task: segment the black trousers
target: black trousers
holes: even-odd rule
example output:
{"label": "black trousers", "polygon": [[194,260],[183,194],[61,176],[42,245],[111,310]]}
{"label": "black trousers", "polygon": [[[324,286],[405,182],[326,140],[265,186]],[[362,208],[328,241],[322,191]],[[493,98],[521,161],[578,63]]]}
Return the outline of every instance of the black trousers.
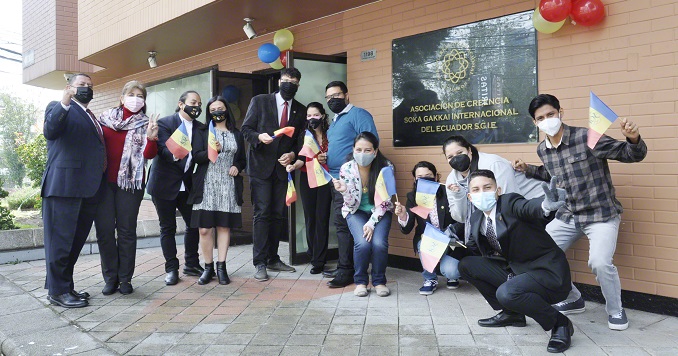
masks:
{"label": "black trousers", "polygon": [[480,256],[467,256],[461,260],[458,267],[462,278],[474,285],[484,297],[493,309],[498,310],[505,309],[531,317],[545,330],[551,330],[555,324],[559,312],[550,305],[567,298],[568,292],[548,290],[527,273],[519,274],[507,281],[509,270],[506,262],[495,260]]}
{"label": "black trousers", "polygon": [[307,172],[301,172],[299,188],[304,211],[307,243],[309,248],[308,253],[311,258],[311,264],[315,267],[321,267],[325,265],[327,258],[329,231],[329,222],[331,206],[332,202],[331,197],[330,183],[316,188],[310,188],[308,184]]}
{"label": "black trousers", "polygon": [[341,210],[344,202],[342,194],[334,189],[334,185],[331,185],[334,215],[335,219],[334,221],[336,230],[338,246],[338,269],[349,271],[350,275],[353,275],[354,267],[353,259],[354,245],[354,241],[347,224],[346,220],[343,216]]}
{"label": "black trousers", "polygon": [[269,178],[263,179],[250,177],[251,196],[253,205],[253,264],[256,266],[261,264],[266,265],[276,262],[280,260],[278,253],[280,239],[285,229],[283,216],[285,207],[285,199],[287,188],[287,180],[281,180],[275,175],[275,169],[273,173]]}
{"label": "black trousers", "polygon": [[175,237],[176,231],[176,210],[179,210],[186,225],[186,231],[184,235],[184,244],[185,252],[184,256],[186,265],[199,266],[199,257],[198,252],[199,236],[197,228],[191,228],[191,223],[192,205],[187,203],[188,192],[184,191],[180,191],[175,200],[168,200],[152,197],[159,219],[161,234],[161,247],[166,261],[165,266],[166,272],[175,271],[179,270],[179,261],[177,257],[177,250]]}
{"label": "black trousers", "polygon": [[73,276],[75,264],[86,241],[94,220],[102,188],[104,184],[102,176],[102,184],[94,197],[86,198],[56,197],[42,197],[42,210],[44,229],[44,241],[46,268],[46,276],[45,287],[50,295],[55,296],[67,293],[74,288]]}
{"label": "black trousers", "polygon": [[117,183],[106,182],[103,187],[101,200],[98,206],[95,221],[97,240],[100,255],[103,278],[106,283],[130,282],[134,273],[137,242],[136,228],[139,209],[144,193],[144,189],[128,191],[121,189]]}

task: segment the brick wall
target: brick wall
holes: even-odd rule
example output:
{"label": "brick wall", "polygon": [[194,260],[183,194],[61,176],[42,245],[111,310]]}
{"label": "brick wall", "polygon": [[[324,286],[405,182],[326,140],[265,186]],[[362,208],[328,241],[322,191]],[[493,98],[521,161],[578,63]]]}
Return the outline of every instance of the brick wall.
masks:
{"label": "brick wall", "polygon": [[[619,199],[625,207],[615,260],[619,269],[623,289],[678,298],[678,157],[674,152],[678,147],[678,126],[675,122],[678,109],[678,0],[604,0],[608,16],[601,25],[589,28],[567,24],[554,35],[538,35],[539,60],[538,70],[540,92],[558,96],[565,111],[564,119],[568,124],[586,126],[589,90],[593,90],[621,115],[637,122],[649,148],[649,154],[643,162],[630,165],[614,162],[610,166]],[[386,0],[290,28],[295,37],[295,51],[322,54],[348,53],[348,81],[352,102],[371,111],[383,140],[383,151],[396,165],[399,197],[402,202],[412,182],[409,168],[423,157],[433,162],[445,177],[451,171],[438,147],[393,148],[391,122],[391,43],[393,39],[517,12],[533,9],[539,1],[481,0]],[[256,50],[262,43],[272,42],[272,33],[107,83],[97,83],[95,101],[92,106],[96,112],[114,104],[124,83],[128,80],[154,81],[217,64],[220,70],[246,72],[268,68],[257,60]],[[575,282],[597,284],[587,265],[588,241],[582,239],[568,251]],[[534,144],[512,144],[508,145],[479,145],[480,151],[499,154],[508,159],[521,158],[530,163],[538,163]],[[411,237],[402,235],[394,226],[390,238],[390,254],[412,256]],[[367,49],[377,49],[377,60],[360,62],[359,53]],[[243,213],[244,222],[250,222],[251,209]],[[610,135],[619,139],[623,138],[618,130],[611,130]]]}

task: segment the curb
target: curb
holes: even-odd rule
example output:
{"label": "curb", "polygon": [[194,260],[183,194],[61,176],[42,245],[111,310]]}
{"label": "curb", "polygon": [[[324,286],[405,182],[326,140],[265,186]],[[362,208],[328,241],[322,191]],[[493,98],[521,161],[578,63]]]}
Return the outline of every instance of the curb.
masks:
{"label": "curb", "polygon": [[5,336],[5,335],[0,329],[0,355],[9,356],[13,356],[26,355],[25,353],[21,353],[19,349],[16,345],[13,340]]}

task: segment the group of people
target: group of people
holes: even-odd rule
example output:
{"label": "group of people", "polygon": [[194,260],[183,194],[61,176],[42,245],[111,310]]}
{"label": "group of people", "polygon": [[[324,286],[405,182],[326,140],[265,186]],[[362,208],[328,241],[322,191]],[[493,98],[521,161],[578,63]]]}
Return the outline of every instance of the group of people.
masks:
{"label": "group of people", "polygon": [[[52,102],[46,109],[44,132],[48,142],[48,159],[42,186],[48,298],[52,304],[68,307],[85,307],[90,294],[74,290],[73,269],[93,222],[96,228],[104,282],[103,295],[132,293],[136,248],[136,220],[145,188],[152,197],[159,219],[167,285],[178,284],[180,267],[175,238],[177,209],[186,223],[184,275],[197,276],[199,285],[209,283],[216,277],[220,284],[230,283],[225,262],[232,228],[242,227],[243,170],[249,175],[253,210],[253,261],[256,281],[268,280],[268,271],[295,272],[278,256],[289,174],[301,169],[299,190],[304,209],[311,273],[330,277],[329,288],[342,288],[355,283],[355,296],[366,297],[372,284],[378,297],[390,295],[385,274],[388,256],[388,237],[393,214],[405,235],[414,229],[413,248],[420,253],[423,232],[429,224],[460,242],[441,257],[438,269],[447,280],[447,289],[458,288],[460,278],[474,285],[499,315],[477,321],[482,327],[525,326],[527,315],[552,332],[547,351],[561,352],[569,348],[573,327],[566,315],[585,311],[584,301],[572,282],[564,251],[583,234],[590,240],[589,264],[603,291],[610,330],[625,330],[629,323],[621,302],[621,285],[613,260],[622,208],[615,196],[607,159],[638,163],[648,152],[635,123],[619,119],[625,143],[603,135],[593,149],[587,147],[587,129],[563,124],[564,111],[556,97],[543,93],[532,100],[528,110],[535,124],[547,137],[536,147],[542,166],[529,165],[519,159],[511,162],[499,156],[480,152],[462,136],[450,136],[443,144],[443,153],[453,171],[435,193],[435,205],[425,217],[414,213],[419,181],[441,181],[436,166],[421,160],[412,169],[414,184],[405,204],[374,200],[381,169],[394,166],[380,150],[380,141],[373,118],[367,111],[351,104],[347,84],[335,80],[326,86],[325,99],[334,116],[330,119],[319,101],[304,106],[294,99],[302,76],[296,68],[282,69],[278,92],[253,97],[240,131],[225,99],[217,95],[206,103],[206,125],[197,120],[202,111],[201,97],[195,90],[182,93],[174,114],[160,119],[146,116],[146,88],[135,80],[124,85],[118,105],[97,117],[86,107],[93,96],[92,78],[82,73],[71,77],[60,102]],[[339,256],[336,270],[326,270],[330,214],[334,214]],[[167,145],[178,128],[183,127],[192,148],[185,157],[176,157]],[[309,183],[309,168],[315,160],[332,176],[331,183],[319,186]],[[431,295],[438,287],[438,275],[424,269],[420,295]],[[303,148],[308,136],[313,137],[319,149],[313,155]],[[273,133],[287,127],[295,128],[291,135]],[[217,159],[210,159],[209,146],[216,146]],[[145,161],[153,159],[146,183]],[[200,265],[198,247],[202,249],[204,265]],[[214,265],[215,244],[218,258]]]}

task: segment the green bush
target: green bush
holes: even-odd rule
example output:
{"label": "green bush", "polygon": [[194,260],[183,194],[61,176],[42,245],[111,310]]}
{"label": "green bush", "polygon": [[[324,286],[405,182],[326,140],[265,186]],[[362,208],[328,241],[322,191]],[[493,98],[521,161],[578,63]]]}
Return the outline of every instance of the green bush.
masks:
{"label": "green bush", "polygon": [[2,178],[0,178],[0,199],[7,197],[9,195],[8,191],[4,190],[4,179]]}
{"label": "green bush", "polygon": [[14,219],[12,214],[11,214],[10,210],[3,206],[0,206],[0,230],[5,230],[16,229],[17,227],[14,223]]}
{"label": "green bush", "polygon": [[40,186],[47,159],[46,138],[41,134],[29,141],[19,145],[16,150],[20,160],[27,170],[27,175],[32,182],[32,187],[38,187]]}
{"label": "green bush", "polygon": [[11,193],[6,199],[7,204],[9,208],[13,210],[18,209],[40,209],[41,205],[40,188],[25,187],[27,188],[22,188]]}

